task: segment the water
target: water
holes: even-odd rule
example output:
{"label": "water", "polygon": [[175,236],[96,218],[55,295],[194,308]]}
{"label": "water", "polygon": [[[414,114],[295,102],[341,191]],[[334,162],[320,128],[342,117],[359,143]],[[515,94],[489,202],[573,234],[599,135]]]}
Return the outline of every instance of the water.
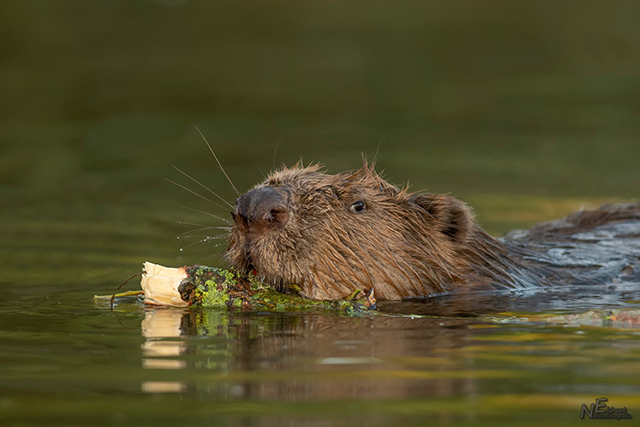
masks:
{"label": "water", "polygon": [[455,195],[474,206],[479,223],[495,235],[563,215],[584,205],[637,199],[640,180],[640,102],[638,2],[501,2],[411,3],[343,2],[211,3],[188,1],[118,1],[95,4],[71,1],[4,1],[0,6],[0,370],[0,420],[3,425],[266,425],[496,425],[580,424],[579,408],[600,397],[640,418],[639,331],[627,328],[571,327],[535,322],[496,322],[511,316],[639,306],[640,292],[636,283],[455,298],[448,296],[411,303],[383,303],[384,317],[349,318],[326,315],[154,310],[130,303],[110,308],[92,300],[94,294],[109,294],[147,260],[167,265],[202,264],[221,265],[222,239],[195,244],[215,232],[196,229],[225,223],[182,206],[228,217],[228,212],[162,180],[167,178],[195,190],[202,190],[171,167],[172,163],[232,201],[236,196],[212,161],[192,122],[207,136],[237,187],[246,191],[276,164],[320,160],[332,173],[359,166],[362,151],[372,158],[379,145],[378,164],[391,182]]}

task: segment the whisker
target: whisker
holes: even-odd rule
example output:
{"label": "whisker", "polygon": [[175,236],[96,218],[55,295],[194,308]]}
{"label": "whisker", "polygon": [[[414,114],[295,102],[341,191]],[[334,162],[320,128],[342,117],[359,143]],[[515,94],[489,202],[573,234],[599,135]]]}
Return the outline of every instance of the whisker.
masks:
{"label": "whisker", "polygon": [[[177,240],[184,239],[189,239],[193,237],[203,237],[203,235],[200,235],[196,236],[195,233],[197,233],[201,231],[206,231],[203,229],[194,229],[181,234],[181,235],[177,236]],[[227,240],[229,236],[228,234],[224,234],[220,235],[204,235],[204,238],[208,238],[210,240],[215,240],[222,239]]]}
{"label": "whisker", "polygon": [[197,237],[201,237],[208,240],[208,241],[213,240],[228,240],[227,237],[229,236],[216,236],[204,235],[188,234],[190,235],[182,236],[178,236],[177,239],[179,239],[184,238],[185,240]]}
{"label": "whisker", "polygon": [[229,231],[233,228],[232,227],[222,226],[211,226],[203,224],[195,223],[190,222],[176,221],[176,223],[180,224],[197,226],[202,227],[204,227],[204,229],[215,229]]}
{"label": "whisker", "polygon": [[229,202],[219,195],[197,180],[174,165],[172,165],[172,167],[182,174],[196,183],[225,203],[232,209],[234,209],[234,206],[229,203]]}
{"label": "whisker", "polygon": [[208,212],[192,208],[188,207],[181,206],[180,208],[189,210],[207,215],[219,220],[221,220],[225,222],[230,223],[230,220],[226,218],[221,217]]}
{"label": "whisker", "polygon": [[[197,233],[201,233],[200,232],[209,230],[211,228],[201,228],[199,229],[195,229],[185,232],[178,236],[178,239],[182,238],[186,238],[187,239],[194,236],[196,232]],[[215,239],[227,239],[231,236],[228,232],[224,232],[226,233],[211,235],[207,235],[208,238],[209,236],[212,240]],[[192,233],[187,235],[184,235],[188,233]]]}
{"label": "whisker", "polygon": [[231,180],[222,166],[218,158],[206,138],[200,130],[195,124],[196,123],[192,123],[195,128],[198,132],[208,147],[210,151],[215,159],[219,167],[238,196],[240,196],[240,193],[235,186]]}
{"label": "whisker", "polygon": [[[189,244],[185,246],[180,248],[180,251],[183,251],[185,249],[198,244],[206,242],[212,240],[212,237],[210,236],[205,237],[205,238],[195,242]],[[213,245],[213,247],[219,246],[223,244],[221,243],[219,244]]]}
{"label": "whisker", "polygon": [[202,224],[189,222],[177,221],[176,222],[176,223],[185,225],[189,225],[205,227],[210,228],[210,226]]}
{"label": "whisker", "polygon": [[282,137],[280,137],[276,145],[273,156],[273,171],[275,171],[276,167],[276,156],[280,142],[284,142],[284,138]]}
{"label": "whisker", "polygon": [[384,140],[386,143],[386,137],[385,139],[384,137],[379,140],[378,146],[375,153],[374,157],[371,163],[372,167],[373,168],[374,168],[376,163],[378,154],[380,149],[381,144]]}
{"label": "whisker", "polygon": [[227,208],[209,199],[190,189],[167,178],[163,178],[167,181],[183,189],[200,198],[222,209],[226,210]]}
{"label": "whisker", "polygon": [[215,253],[204,258],[199,259],[202,261],[212,259],[216,257],[223,258],[224,258],[224,251],[222,251],[218,253]]}

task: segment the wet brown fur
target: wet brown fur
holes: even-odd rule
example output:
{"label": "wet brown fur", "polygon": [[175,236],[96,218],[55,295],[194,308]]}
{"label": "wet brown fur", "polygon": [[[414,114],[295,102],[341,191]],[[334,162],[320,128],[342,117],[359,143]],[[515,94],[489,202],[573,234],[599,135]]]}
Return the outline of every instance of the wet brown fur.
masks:
{"label": "wet brown fur", "polygon": [[[236,220],[231,232],[227,257],[231,264],[244,271],[254,270],[264,281],[278,287],[297,284],[306,297],[318,299],[338,299],[350,294],[355,289],[374,288],[376,297],[390,299],[431,295],[452,290],[505,287],[520,288],[547,283],[564,274],[527,260],[527,252],[490,236],[477,225],[469,208],[462,202],[450,196],[418,193],[412,193],[388,183],[366,162],[360,170],[332,175],[324,173],[318,165],[304,167],[300,164],[274,172],[255,188],[274,188],[285,201],[287,212],[286,226],[279,227],[266,220],[255,221],[250,225]],[[599,213],[574,217],[577,227],[596,224],[607,220],[606,216],[617,214],[603,211]],[[362,200],[365,210],[356,213],[350,206]]]}

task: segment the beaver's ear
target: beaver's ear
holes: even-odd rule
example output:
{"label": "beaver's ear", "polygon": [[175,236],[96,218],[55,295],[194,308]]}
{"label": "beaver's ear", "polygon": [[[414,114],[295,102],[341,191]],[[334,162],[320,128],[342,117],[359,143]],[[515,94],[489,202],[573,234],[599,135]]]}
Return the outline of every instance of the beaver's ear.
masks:
{"label": "beaver's ear", "polygon": [[463,243],[468,236],[472,226],[473,221],[473,217],[470,210],[466,204],[452,197],[439,195],[423,195],[413,195],[409,198],[410,202],[418,206],[427,215],[435,220],[438,230],[454,242]]}

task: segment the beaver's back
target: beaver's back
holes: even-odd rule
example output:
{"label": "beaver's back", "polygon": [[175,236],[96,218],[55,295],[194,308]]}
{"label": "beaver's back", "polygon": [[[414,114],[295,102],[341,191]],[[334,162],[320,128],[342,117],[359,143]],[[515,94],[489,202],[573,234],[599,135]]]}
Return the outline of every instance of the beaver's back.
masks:
{"label": "beaver's back", "polygon": [[528,230],[517,230],[509,233],[501,240],[505,245],[527,253],[526,258],[551,270],[565,272],[572,282],[585,284],[596,283],[608,283],[621,281],[630,282],[640,282],[640,203],[620,205],[606,205],[594,210],[576,212],[562,219],[539,224]]}

